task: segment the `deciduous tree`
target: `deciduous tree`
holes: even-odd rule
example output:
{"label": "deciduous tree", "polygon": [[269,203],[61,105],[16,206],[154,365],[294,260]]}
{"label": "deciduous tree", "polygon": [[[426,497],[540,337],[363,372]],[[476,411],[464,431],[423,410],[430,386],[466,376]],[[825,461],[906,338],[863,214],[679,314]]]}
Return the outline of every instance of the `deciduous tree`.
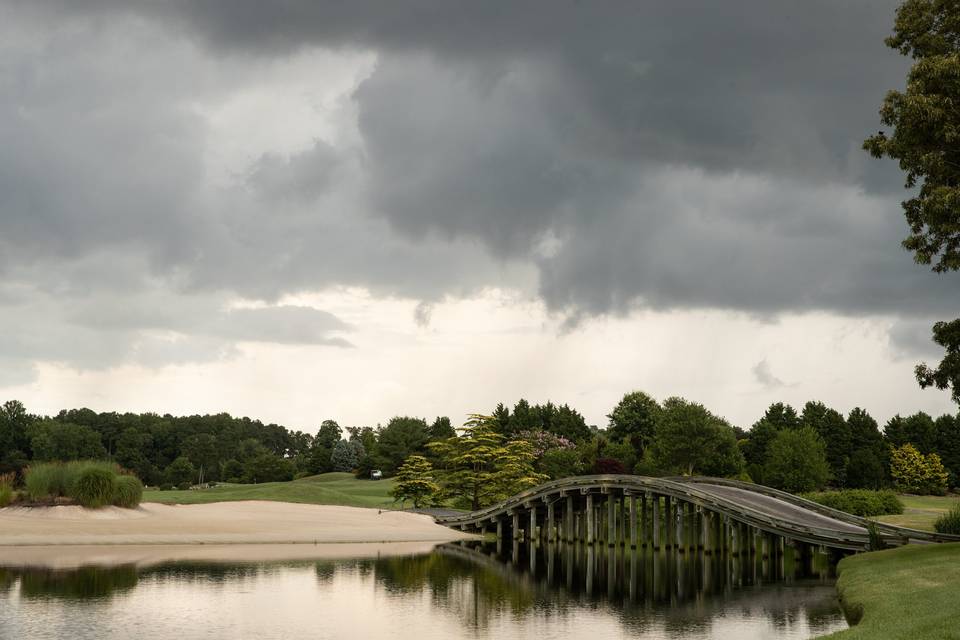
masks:
{"label": "deciduous tree", "polygon": [[[906,175],[906,187],[915,191],[913,195],[902,203],[910,231],[903,244],[920,264],[931,265],[935,272],[960,270],[960,111],[957,107],[960,102],[960,2],[956,0],[906,0],[897,11],[893,34],[885,44],[914,59],[904,91],[888,91],[880,109],[881,123],[894,129],[889,135],[883,130],[865,141],[864,146],[873,156],[895,158]],[[960,323],[959,319],[948,322],[937,322],[933,329],[933,340],[945,349],[945,357],[935,368],[922,363],[915,368],[920,386],[952,390],[952,398],[960,404]]]}

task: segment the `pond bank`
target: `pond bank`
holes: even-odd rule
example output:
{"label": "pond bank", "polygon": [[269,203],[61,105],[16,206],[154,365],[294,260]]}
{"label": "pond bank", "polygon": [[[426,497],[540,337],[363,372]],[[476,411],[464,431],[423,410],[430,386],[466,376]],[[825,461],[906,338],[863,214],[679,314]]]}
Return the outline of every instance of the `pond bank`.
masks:
{"label": "pond bank", "polygon": [[824,637],[835,640],[922,638],[926,640],[960,639],[960,610],[957,605],[960,588],[960,543],[930,545],[912,545],[899,548],[847,557],[838,566],[837,589],[843,609],[852,628]]}

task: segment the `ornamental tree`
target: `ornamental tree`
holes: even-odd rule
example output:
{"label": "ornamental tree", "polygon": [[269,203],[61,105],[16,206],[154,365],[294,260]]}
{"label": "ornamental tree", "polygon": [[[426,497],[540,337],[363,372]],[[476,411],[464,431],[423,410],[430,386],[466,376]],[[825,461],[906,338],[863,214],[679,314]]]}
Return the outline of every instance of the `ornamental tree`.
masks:
{"label": "ornamental tree", "polygon": [[419,455],[410,455],[404,462],[397,471],[395,484],[390,493],[394,498],[402,503],[409,500],[413,503],[414,508],[433,504],[440,491],[440,486],[436,483],[434,470],[429,460]]}
{"label": "ornamental tree", "polygon": [[475,414],[470,417],[459,436],[428,444],[428,448],[434,453],[438,461],[438,477],[443,496],[470,506],[474,510],[502,500],[522,490],[536,485],[546,480],[548,476],[535,471],[533,446],[525,440],[512,440],[505,443],[504,436],[497,432],[495,417]]}
{"label": "ornamental tree", "polygon": [[903,492],[923,495],[945,493],[948,480],[948,475],[938,455],[934,453],[924,456],[913,445],[908,443],[891,451],[891,474],[896,488]]}

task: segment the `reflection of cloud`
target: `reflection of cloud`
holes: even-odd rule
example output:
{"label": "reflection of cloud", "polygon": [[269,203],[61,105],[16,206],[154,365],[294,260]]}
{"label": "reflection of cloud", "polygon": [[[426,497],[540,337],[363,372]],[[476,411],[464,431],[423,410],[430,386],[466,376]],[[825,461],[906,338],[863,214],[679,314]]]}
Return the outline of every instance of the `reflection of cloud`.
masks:
{"label": "reflection of cloud", "polygon": [[771,370],[770,366],[765,357],[757,363],[752,369],[755,378],[760,384],[769,389],[780,388],[786,386],[784,382],[774,375]]}

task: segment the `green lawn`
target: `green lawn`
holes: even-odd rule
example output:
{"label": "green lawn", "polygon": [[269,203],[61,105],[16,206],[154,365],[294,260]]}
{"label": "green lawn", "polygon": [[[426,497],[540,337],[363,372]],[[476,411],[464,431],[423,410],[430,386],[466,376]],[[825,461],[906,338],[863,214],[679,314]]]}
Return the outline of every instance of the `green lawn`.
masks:
{"label": "green lawn", "polygon": [[878,516],[876,520],[887,523],[916,529],[934,531],[934,523],[938,517],[947,511],[960,500],[959,496],[923,496],[901,495],[899,496],[905,507],[904,514],[898,515]]}
{"label": "green lawn", "polygon": [[250,500],[264,500],[331,505],[382,508],[398,508],[389,493],[394,483],[393,479],[378,480],[356,479],[351,473],[329,473],[287,482],[252,484],[221,484],[205,490],[170,491],[148,490],[143,493],[143,502],[156,502],[172,504],[194,504],[227,501]]}
{"label": "green lawn", "polygon": [[960,592],[960,543],[929,545],[913,545],[877,552],[861,554],[844,558],[838,566],[839,576],[837,588],[848,616],[860,622],[849,629],[825,637],[835,640],[855,640],[916,639],[933,640],[960,639],[960,608],[957,603]]}

